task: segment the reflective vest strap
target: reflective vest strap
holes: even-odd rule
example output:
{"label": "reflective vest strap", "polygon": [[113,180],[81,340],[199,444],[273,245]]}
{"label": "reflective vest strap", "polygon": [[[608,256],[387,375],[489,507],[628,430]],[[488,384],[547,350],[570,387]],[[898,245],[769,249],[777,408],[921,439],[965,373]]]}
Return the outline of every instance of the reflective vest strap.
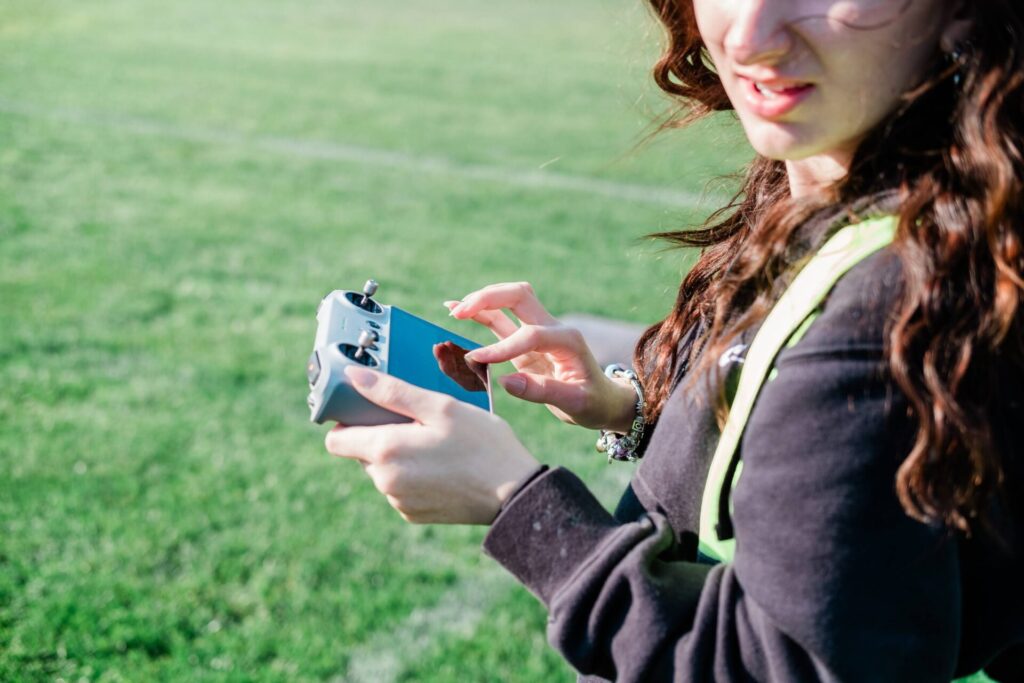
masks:
{"label": "reflective vest strap", "polygon": [[[735,553],[736,538],[719,538],[720,504],[723,493],[736,485],[742,470],[742,462],[734,462],[733,458],[738,448],[748,418],[761,387],[769,376],[779,352],[785,347],[794,345],[808,328],[821,304],[839,278],[860,261],[892,242],[898,223],[896,217],[888,216],[845,227],[832,236],[802,269],[766,318],[750,346],[741,368],[736,393],[711,464],[702,499],[698,549],[701,555],[718,562],[732,562]],[[981,671],[973,675],[958,679],[952,683],[997,683]]]}
{"label": "reflective vest strap", "polygon": [[731,466],[747,421],[761,387],[773,367],[776,356],[807,319],[821,304],[839,278],[860,261],[892,242],[898,223],[895,216],[885,216],[844,227],[835,233],[804,266],[769,313],[750,346],[741,368],[737,390],[710,466],[702,497],[698,548],[702,554],[714,560],[728,562],[734,558],[736,539],[729,537],[721,538],[718,532],[720,519],[719,504],[728,477],[730,489],[738,480],[741,468]]}
{"label": "reflective vest strap", "polygon": [[999,683],[991,678],[983,671],[979,671],[978,673],[955,680],[951,683]]}

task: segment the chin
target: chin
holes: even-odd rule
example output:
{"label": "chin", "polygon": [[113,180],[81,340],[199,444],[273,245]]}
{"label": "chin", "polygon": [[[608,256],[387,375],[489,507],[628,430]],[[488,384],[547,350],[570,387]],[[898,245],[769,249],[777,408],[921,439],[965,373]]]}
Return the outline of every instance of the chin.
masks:
{"label": "chin", "polygon": [[821,153],[823,149],[822,141],[816,140],[792,124],[776,123],[759,120],[749,125],[744,121],[744,129],[749,142],[755,151],[761,156],[778,161],[797,161]]}
{"label": "chin", "polygon": [[765,146],[761,146],[753,145],[754,149],[760,156],[777,161],[799,161],[815,155],[817,153],[812,149],[805,149],[798,146],[773,145]]}

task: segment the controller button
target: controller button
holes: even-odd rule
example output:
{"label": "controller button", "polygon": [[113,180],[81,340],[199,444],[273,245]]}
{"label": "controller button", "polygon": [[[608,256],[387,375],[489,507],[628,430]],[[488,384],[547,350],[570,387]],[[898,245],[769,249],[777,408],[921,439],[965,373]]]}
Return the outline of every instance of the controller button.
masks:
{"label": "controller button", "polygon": [[380,330],[381,326],[377,323],[373,321],[368,321],[368,326],[373,329],[376,330]]}
{"label": "controller button", "polygon": [[307,365],[307,376],[309,384],[312,387],[316,382],[319,377],[321,370],[321,366],[318,353],[314,350],[309,359]]}

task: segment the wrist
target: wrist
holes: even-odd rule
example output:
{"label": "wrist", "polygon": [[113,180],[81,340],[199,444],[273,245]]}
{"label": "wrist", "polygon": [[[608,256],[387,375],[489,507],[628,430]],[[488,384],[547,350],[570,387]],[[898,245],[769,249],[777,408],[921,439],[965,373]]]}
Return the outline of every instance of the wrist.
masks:
{"label": "wrist", "polygon": [[491,480],[496,484],[492,490],[495,498],[499,504],[495,514],[504,506],[507,501],[535,475],[542,465],[528,450],[516,441],[518,447],[516,451],[508,453],[503,457],[500,464],[495,470],[496,480]]}
{"label": "wrist", "polygon": [[608,378],[611,388],[609,392],[610,399],[607,419],[601,429],[618,433],[628,433],[630,430],[637,413],[637,394],[630,380],[624,377]]}
{"label": "wrist", "polygon": [[549,469],[548,465],[543,465],[537,462],[526,474],[517,480],[507,482],[498,487],[497,494],[500,502],[499,513],[522,491],[533,481],[543,473]]}
{"label": "wrist", "polygon": [[627,461],[634,462],[642,456],[638,453],[642,443],[645,429],[645,402],[644,393],[638,375],[632,370],[620,364],[611,364],[605,370],[605,375],[612,379],[627,379],[636,397],[633,409],[633,417],[628,431],[602,430],[596,444],[598,452],[607,453],[609,463],[613,461]]}

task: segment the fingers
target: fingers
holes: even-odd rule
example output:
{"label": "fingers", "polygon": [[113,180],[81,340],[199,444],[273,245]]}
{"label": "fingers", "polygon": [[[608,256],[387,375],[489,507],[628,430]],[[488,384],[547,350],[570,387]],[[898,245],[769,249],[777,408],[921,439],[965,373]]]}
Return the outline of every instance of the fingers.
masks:
{"label": "fingers", "polygon": [[451,310],[452,315],[459,319],[473,318],[485,311],[508,308],[523,322],[528,324],[551,325],[558,323],[540,302],[530,284],[525,282],[519,283],[505,283],[490,285],[467,295],[462,302]]}
{"label": "fingers", "polygon": [[[460,319],[470,319],[489,328],[494,333],[497,338],[502,339],[513,333],[518,329],[518,325],[507,315],[502,310],[483,310],[468,318],[463,318],[459,316]],[[463,302],[457,301],[447,301],[443,304],[449,309],[450,313]]]}
{"label": "fingers", "polygon": [[532,325],[523,325],[516,332],[502,340],[488,346],[473,350],[466,355],[467,359],[483,363],[498,363],[508,361],[531,352],[545,352],[557,357],[561,356],[567,358],[577,357],[585,362],[589,357],[589,352],[581,333],[576,329],[558,325],[550,327],[544,327]]}
{"label": "fingers", "polygon": [[498,378],[498,381],[508,393],[526,401],[554,406],[571,415],[578,413],[583,409],[586,400],[586,396],[581,385],[563,382],[546,376],[527,373],[515,373]]}
{"label": "fingers", "polygon": [[363,427],[344,427],[338,424],[328,432],[325,438],[325,446],[327,451],[335,456],[357,461],[365,468],[376,462],[388,459],[383,454],[385,441],[380,429]]}
{"label": "fingers", "polygon": [[[410,521],[403,510],[406,506],[402,499],[398,497],[402,492],[402,467],[391,464],[389,458],[374,457],[372,461],[357,459],[366,475],[370,478],[377,490],[385,495],[390,505],[398,511],[405,518]],[[367,432],[379,431],[379,429],[337,428],[328,433],[327,445],[330,452],[341,457],[347,457],[341,452],[363,440]],[[358,431],[365,432],[359,435]]]}
{"label": "fingers", "polygon": [[398,379],[390,375],[359,366],[350,365],[345,367],[345,374],[353,388],[360,394],[375,404],[422,423],[432,422],[445,417],[449,414],[457,400],[445,394],[426,390]]}

